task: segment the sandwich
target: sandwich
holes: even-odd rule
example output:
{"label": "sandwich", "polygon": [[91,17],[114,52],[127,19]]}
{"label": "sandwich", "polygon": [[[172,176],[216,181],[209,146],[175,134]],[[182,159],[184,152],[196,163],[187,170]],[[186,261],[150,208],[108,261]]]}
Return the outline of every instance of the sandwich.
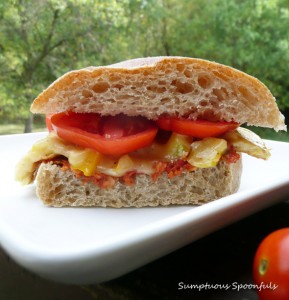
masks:
{"label": "sandwich", "polygon": [[68,72],[54,82],[35,99],[31,106],[31,113],[46,114],[46,122],[49,132],[46,138],[37,142],[18,164],[16,170],[16,179],[23,184],[30,184],[36,181],[36,193],[45,205],[57,207],[70,206],[133,207],[179,205],[200,205],[234,193],[239,189],[242,170],[242,153],[253,156],[257,159],[268,159],[271,153],[261,138],[246,127],[251,125],[273,128],[277,131],[286,129],[283,116],[278,109],[275,99],[267,87],[257,79],[231,67],[201,59],[181,57],[150,57],[130,60],[107,66],[91,67]]}

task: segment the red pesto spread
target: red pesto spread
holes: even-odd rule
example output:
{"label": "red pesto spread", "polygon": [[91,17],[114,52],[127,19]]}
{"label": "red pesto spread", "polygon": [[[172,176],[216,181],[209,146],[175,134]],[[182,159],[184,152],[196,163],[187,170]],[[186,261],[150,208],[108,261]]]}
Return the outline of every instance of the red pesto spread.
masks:
{"label": "red pesto spread", "polygon": [[[100,173],[96,173],[92,176],[85,176],[82,171],[78,170],[72,169],[70,164],[66,158],[62,156],[59,156],[52,159],[46,160],[42,162],[52,162],[57,165],[60,166],[62,171],[66,171],[71,170],[77,178],[81,179],[83,184],[86,184],[87,182],[91,182],[95,184],[101,188],[113,188],[115,184],[119,181],[124,184],[130,186],[134,185],[136,175],[140,174],[135,171],[129,171],[124,175],[120,177],[116,177],[109,175]],[[151,176],[152,181],[156,181],[161,174],[166,173],[169,179],[181,175],[185,171],[191,172],[197,169],[197,168],[188,163],[186,160],[179,159],[172,162],[158,161],[154,163],[153,167],[155,171]],[[234,148],[232,147],[229,152],[223,155],[221,159],[229,163],[233,163],[237,162],[240,158],[240,154],[236,152]]]}

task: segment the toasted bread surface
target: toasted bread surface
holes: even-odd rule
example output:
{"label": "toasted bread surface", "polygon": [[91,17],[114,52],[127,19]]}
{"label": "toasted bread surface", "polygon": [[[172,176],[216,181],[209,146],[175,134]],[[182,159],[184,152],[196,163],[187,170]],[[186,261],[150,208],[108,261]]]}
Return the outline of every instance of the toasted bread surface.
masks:
{"label": "toasted bread surface", "polygon": [[267,87],[254,77],[232,68],[221,64],[200,59],[180,57],[152,57],[129,60],[109,66],[91,67],[69,72],[55,81],[35,99],[31,107],[32,113],[40,113],[49,114],[66,111],[85,112],[96,112],[105,115],[115,115],[121,113],[133,116],[141,115],[153,120],[164,114],[199,119],[234,121],[244,124],[267,127],[273,127],[276,131],[286,129],[283,115],[279,112],[275,99]]}

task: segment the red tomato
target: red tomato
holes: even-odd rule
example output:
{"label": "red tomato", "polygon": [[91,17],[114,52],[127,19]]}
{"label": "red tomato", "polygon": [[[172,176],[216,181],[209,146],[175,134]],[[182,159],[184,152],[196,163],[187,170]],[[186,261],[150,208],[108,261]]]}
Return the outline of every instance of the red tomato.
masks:
{"label": "red tomato", "polygon": [[110,155],[122,155],[150,145],[153,141],[157,133],[158,129],[154,122],[148,120],[142,117],[131,117],[122,115],[102,117],[98,114],[92,113],[86,113],[80,114],[69,112],[71,113],[61,113],[53,115],[51,118],[52,127],[56,131],[57,135],[65,140],[80,146],[92,148],[103,154]]}
{"label": "red tomato", "polygon": [[51,132],[53,129],[51,122],[51,119],[52,115],[46,115],[46,126],[49,132]]}
{"label": "red tomato", "polygon": [[158,126],[162,129],[175,132],[181,134],[188,135],[193,137],[200,138],[213,137],[218,136],[228,131],[236,129],[240,124],[233,122],[215,122],[204,120],[193,120],[162,116],[157,121]]}
{"label": "red tomato", "polygon": [[284,228],[273,232],[264,239],[259,246],[256,252],[253,265],[253,274],[254,282],[258,287],[257,291],[261,300],[289,300],[289,228]]}

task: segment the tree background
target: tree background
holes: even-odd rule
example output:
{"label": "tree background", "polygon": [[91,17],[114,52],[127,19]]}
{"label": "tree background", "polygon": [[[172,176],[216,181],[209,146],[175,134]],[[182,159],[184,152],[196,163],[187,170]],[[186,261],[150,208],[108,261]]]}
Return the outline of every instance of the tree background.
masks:
{"label": "tree background", "polygon": [[289,119],[289,78],[288,74],[289,58],[289,0],[283,0],[166,0],[38,0],[7,0],[0,3],[0,124],[21,122],[26,131],[32,131],[31,124],[32,119],[29,108],[34,98],[55,79],[67,71],[93,65],[105,65],[132,58],[149,56],[170,55],[197,57],[212,60],[229,65],[253,75],[265,83],[273,93],[282,112]]}

